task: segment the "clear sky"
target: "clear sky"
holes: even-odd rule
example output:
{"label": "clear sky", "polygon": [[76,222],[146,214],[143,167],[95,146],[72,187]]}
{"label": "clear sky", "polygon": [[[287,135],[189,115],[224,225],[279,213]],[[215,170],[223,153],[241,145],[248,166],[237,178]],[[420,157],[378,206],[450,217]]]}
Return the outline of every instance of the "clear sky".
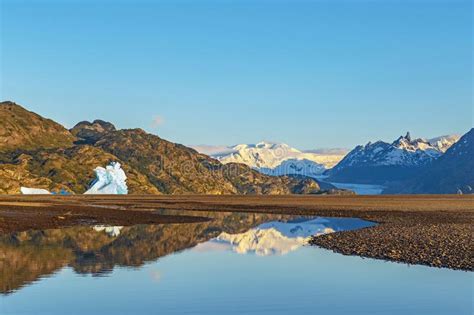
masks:
{"label": "clear sky", "polygon": [[465,133],[473,124],[473,46],[472,2],[468,0],[403,0],[225,1],[43,1],[1,0],[1,99],[14,101],[40,114],[58,121],[69,127],[79,121],[99,118],[110,121],[120,128],[140,127],[173,141],[186,144],[222,144],[253,143],[263,140],[281,141],[302,149],[322,147],[349,147],[372,140],[392,140],[410,129],[412,136],[431,137],[451,133]]}

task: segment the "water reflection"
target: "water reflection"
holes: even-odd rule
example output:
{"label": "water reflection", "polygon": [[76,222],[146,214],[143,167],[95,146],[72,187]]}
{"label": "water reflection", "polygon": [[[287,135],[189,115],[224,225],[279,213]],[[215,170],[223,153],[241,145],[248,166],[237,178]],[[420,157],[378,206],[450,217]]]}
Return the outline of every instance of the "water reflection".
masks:
{"label": "water reflection", "polygon": [[363,227],[372,224],[358,219],[344,219],[304,218],[292,216],[264,214],[222,213],[207,213],[199,212],[200,216],[213,217],[212,221],[202,223],[157,225],[139,225],[130,227],[114,226],[96,226],[92,227],[80,226],[70,228],[20,232],[0,237],[0,252],[4,254],[0,264],[2,273],[0,290],[4,294],[11,293],[25,285],[49,275],[67,266],[72,267],[77,274],[91,274],[95,276],[102,276],[111,272],[115,266],[138,267],[148,261],[152,261],[169,254],[193,247],[200,251],[209,250],[232,250],[239,253],[255,253],[259,255],[284,254],[301,247],[311,235]]}
{"label": "water reflection", "polygon": [[[0,288],[1,293],[8,294],[36,280],[54,273],[64,267],[69,266],[78,274],[91,274],[95,276],[104,275],[111,272],[115,266],[138,267],[148,261],[152,261],[168,254],[190,248],[216,237],[222,233],[238,234],[246,231],[265,222],[273,220],[287,220],[293,218],[288,216],[263,214],[215,213],[199,212],[199,216],[213,217],[212,221],[203,223],[183,224],[151,225],[139,225],[130,227],[80,226],[70,228],[39,231],[30,231],[14,233],[0,236],[0,269],[2,270]],[[194,214],[186,211],[185,215]]]}
{"label": "water reflection", "polygon": [[213,217],[214,221],[191,224],[145,225],[129,227],[74,227],[69,229],[24,232],[0,237],[0,258],[1,277],[0,314],[153,314],[314,314],[318,313],[343,314],[472,314],[472,277],[469,273],[421,266],[413,266],[335,254],[330,251],[300,244],[310,235],[363,227],[372,223],[351,219],[305,218],[260,214],[217,214],[198,212],[200,216]]}

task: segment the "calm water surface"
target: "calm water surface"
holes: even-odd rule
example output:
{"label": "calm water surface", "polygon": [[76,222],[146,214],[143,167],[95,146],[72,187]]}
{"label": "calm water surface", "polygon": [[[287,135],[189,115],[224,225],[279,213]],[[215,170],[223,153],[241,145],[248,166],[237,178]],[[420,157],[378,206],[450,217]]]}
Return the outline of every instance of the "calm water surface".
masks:
{"label": "calm water surface", "polygon": [[0,247],[2,271],[0,305],[0,314],[417,314],[472,314],[473,282],[472,273],[401,264],[341,255],[322,249],[305,245],[310,235],[367,227],[373,223],[355,219],[306,218],[259,214],[201,213],[197,215],[211,216],[215,220],[205,223],[123,227],[77,227],[59,230],[32,231],[0,237]]}

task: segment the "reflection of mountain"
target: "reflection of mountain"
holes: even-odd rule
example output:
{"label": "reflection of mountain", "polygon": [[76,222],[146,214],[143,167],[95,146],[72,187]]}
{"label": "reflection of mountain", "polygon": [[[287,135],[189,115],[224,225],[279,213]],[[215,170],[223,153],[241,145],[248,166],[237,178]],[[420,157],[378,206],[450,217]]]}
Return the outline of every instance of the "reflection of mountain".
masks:
{"label": "reflection of mountain", "polygon": [[143,225],[129,227],[104,229],[97,227],[93,228],[84,226],[53,230],[21,232],[0,236],[0,270],[2,270],[0,281],[0,293],[9,293],[42,277],[47,276],[66,266],[70,266],[78,273],[100,274],[109,272],[116,266],[140,266],[147,262],[180,250],[187,249],[216,237],[223,232],[232,233],[241,233],[266,221],[282,219],[280,215],[207,213],[203,213],[199,215],[215,218],[209,222],[192,224]]}
{"label": "reflection of mountain", "polygon": [[[222,233],[218,238],[219,241],[227,242],[231,244],[234,251],[240,254],[254,253],[261,256],[265,256],[277,254],[283,255],[295,250],[307,243],[307,239],[303,237],[287,237],[277,230],[273,228],[268,229],[252,229],[244,233],[238,234],[234,234]],[[333,232],[332,230],[328,232]]]}
{"label": "reflection of mountain", "polygon": [[295,250],[306,244],[311,236],[331,233],[344,230],[349,230],[371,226],[370,222],[357,219],[323,218],[318,218],[309,220],[299,220],[286,222],[276,221],[265,223],[243,233],[235,234],[231,234],[224,232],[217,237],[215,241],[229,243],[235,252],[242,254],[253,253],[263,256],[278,254],[283,255]]}

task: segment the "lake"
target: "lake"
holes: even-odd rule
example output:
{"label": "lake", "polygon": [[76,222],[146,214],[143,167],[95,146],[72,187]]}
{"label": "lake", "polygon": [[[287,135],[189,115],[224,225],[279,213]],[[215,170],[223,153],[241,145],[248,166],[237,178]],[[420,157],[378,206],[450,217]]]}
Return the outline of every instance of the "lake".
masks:
{"label": "lake", "polygon": [[395,263],[337,254],[327,250],[306,245],[309,236],[372,226],[374,223],[352,218],[324,218],[261,214],[196,212],[191,214],[213,217],[211,222],[188,224],[142,225],[127,227],[76,227],[53,230],[20,232],[0,237],[2,276],[0,303],[0,314],[255,314],[472,314],[473,273]]}

